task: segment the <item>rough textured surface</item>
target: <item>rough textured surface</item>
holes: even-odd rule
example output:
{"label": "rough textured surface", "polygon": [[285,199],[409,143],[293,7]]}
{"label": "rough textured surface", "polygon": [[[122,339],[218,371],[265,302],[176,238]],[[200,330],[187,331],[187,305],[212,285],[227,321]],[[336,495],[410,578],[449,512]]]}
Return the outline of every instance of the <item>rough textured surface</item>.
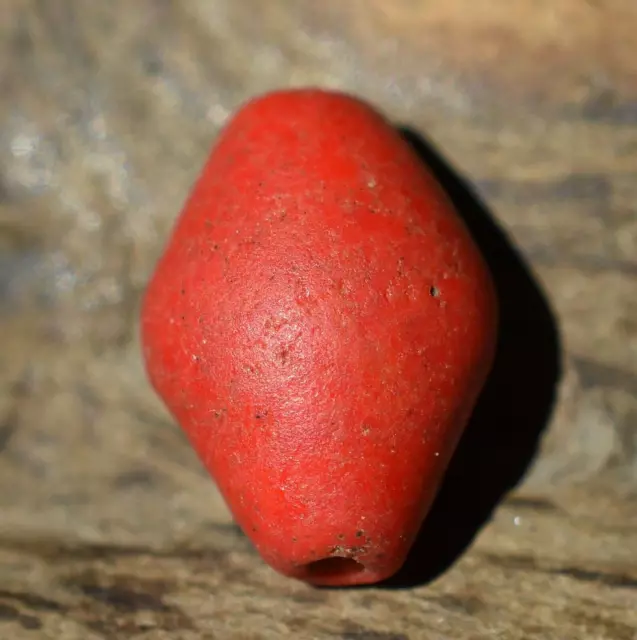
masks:
{"label": "rough textured surface", "polygon": [[[637,87],[630,35],[637,29],[637,9],[632,1],[494,2],[480,9],[470,0],[436,3],[401,0],[361,2],[159,1],[92,3],[7,0],[0,10],[0,332],[4,339],[0,375],[0,636],[14,638],[376,638],[635,638],[637,571],[637,213]],[[487,252],[508,305],[496,370],[419,545],[394,588],[335,591],[316,590],[274,575],[233,527],[213,486],[150,390],[141,370],[136,323],[139,297],[164,240],[219,127],[241,100],[269,88],[307,84],[345,88],[374,101],[396,121],[430,137],[463,182],[411,134],[411,139],[435,166]],[[507,241],[490,222],[491,215],[509,236]]]}
{"label": "rough textured surface", "polygon": [[498,337],[497,304],[493,280],[474,241],[423,164],[394,126],[367,104],[342,93],[299,89],[272,92],[250,101],[226,124],[197,180],[145,291],[141,315],[140,334],[149,382],[186,434],[224,499],[234,519],[268,564],[283,574],[326,587],[376,583],[392,576],[402,567],[493,365]]}

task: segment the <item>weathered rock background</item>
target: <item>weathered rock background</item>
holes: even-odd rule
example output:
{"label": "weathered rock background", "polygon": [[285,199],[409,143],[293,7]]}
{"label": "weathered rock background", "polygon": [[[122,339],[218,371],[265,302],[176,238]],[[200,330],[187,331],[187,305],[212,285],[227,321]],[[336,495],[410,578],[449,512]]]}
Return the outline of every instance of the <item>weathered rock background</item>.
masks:
{"label": "weathered rock background", "polygon": [[[0,638],[23,639],[200,638],[501,639],[637,638],[637,70],[635,63],[636,4],[631,0],[492,1],[340,0],[110,0],[3,0],[0,10],[0,600]],[[427,138],[466,183],[437,166],[459,206],[482,235],[505,300],[505,323],[497,370],[407,570],[392,588],[320,591],[280,577],[264,566],[232,524],[211,482],[144,380],[135,323],[141,293],[166,236],[220,126],[243,100],[267,89],[308,84],[342,88],[370,99],[396,120]],[[509,244],[488,225],[489,213],[509,236]]]}

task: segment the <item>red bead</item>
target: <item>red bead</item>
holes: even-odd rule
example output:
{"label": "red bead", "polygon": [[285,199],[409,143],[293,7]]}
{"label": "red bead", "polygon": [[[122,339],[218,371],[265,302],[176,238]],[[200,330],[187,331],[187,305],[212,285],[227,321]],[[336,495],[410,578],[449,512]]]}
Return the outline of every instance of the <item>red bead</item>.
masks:
{"label": "red bead", "polygon": [[144,356],[151,383],[184,430],[242,528],[269,565],[284,574],[318,584],[343,585],[378,582],[399,570],[437,491],[447,465],[492,365],[498,318],[492,280],[477,247],[436,181],[388,122],[363,101],[322,89],[273,92],[245,104],[225,127],[189,197],[147,289],[142,314]]}

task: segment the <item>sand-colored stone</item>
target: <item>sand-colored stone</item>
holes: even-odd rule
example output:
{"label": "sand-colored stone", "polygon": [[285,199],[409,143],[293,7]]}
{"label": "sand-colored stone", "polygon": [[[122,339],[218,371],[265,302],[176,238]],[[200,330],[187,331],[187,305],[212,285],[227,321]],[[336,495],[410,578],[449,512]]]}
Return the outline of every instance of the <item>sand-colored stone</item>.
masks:
{"label": "sand-colored stone", "polygon": [[[245,639],[278,638],[405,639],[636,639],[637,633],[637,82],[634,52],[637,12],[632,0],[536,2],[296,0],[113,0],[109,2],[6,0],[0,6],[0,548],[0,639]],[[220,126],[242,101],[269,88],[309,84],[342,88],[370,99],[398,123],[429,138],[457,175],[435,165],[492,262],[504,301],[504,330],[496,371],[451,468],[447,483],[405,572],[392,588],[321,591],[280,577],[267,568],[232,524],[225,507],[180,433],[148,387],[140,362],[136,323],[140,296],[161,246]],[[498,234],[490,219],[506,230],[509,240]]]}

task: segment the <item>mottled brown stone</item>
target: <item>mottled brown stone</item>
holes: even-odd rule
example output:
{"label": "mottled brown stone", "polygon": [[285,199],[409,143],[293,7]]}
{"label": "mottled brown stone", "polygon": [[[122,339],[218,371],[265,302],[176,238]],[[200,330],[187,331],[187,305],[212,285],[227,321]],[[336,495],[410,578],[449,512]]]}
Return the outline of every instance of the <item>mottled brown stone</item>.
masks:
{"label": "mottled brown stone", "polygon": [[[0,638],[23,639],[208,638],[476,639],[635,639],[637,635],[637,81],[634,51],[637,8],[632,0],[537,2],[410,1],[152,0],[97,2],[5,0],[0,12],[0,487]],[[450,470],[447,483],[403,574],[383,589],[317,590],[273,574],[236,529],[211,482],[143,378],[136,325],[139,298],[167,233],[220,126],[243,100],[270,88],[308,84],[342,88],[368,98],[409,131],[406,135],[438,173],[487,254],[504,300],[504,321],[497,366]]]}

